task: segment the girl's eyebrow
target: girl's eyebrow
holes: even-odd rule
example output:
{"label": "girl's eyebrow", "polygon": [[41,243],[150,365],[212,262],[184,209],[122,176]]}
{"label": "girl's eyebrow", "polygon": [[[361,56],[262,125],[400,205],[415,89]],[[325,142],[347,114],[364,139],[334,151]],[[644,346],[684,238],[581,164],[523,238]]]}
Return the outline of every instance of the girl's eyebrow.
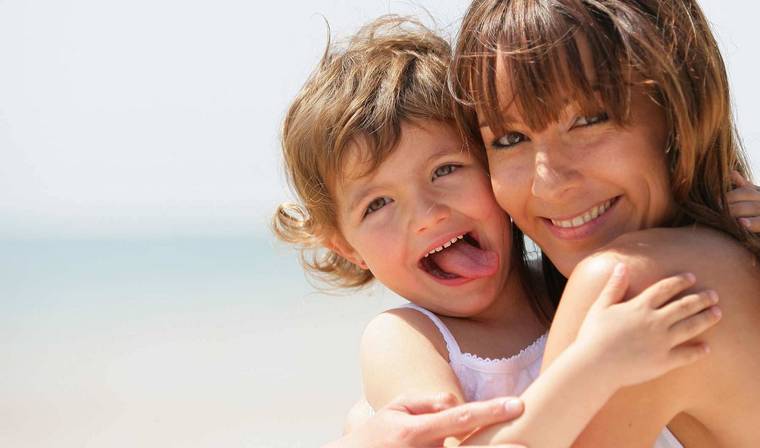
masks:
{"label": "girl's eyebrow", "polygon": [[359,189],[352,194],[349,195],[349,198],[347,210],[350,213],[354,211],[363,201],[366,196],[372,191],[372,187],[361,186]]}

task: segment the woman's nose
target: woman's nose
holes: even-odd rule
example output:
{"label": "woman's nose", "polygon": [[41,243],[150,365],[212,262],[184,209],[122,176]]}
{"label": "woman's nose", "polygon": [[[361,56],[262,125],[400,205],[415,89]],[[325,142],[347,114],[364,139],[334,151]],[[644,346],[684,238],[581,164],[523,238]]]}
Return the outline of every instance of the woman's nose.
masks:
{"label": "woman's nose", "polygon": [[532,194],[537,197],[547,200],[551,200],[555,201],[564,199],[567,194],[578,184],[581,177],[571,157],[561,148],[554,147],[550,148],[542,148],[535,153],[533,182],[532,185]]}

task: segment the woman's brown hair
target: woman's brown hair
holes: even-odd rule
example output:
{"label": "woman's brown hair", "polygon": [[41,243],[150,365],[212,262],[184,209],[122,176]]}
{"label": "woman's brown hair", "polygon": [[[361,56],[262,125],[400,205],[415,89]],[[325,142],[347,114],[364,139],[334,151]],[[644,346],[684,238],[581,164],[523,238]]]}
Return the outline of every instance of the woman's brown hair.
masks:
{"label": "woman's brown hair", "polygon": [[[725,193],[731,188],[731,169],[750,177],[748,165],[734,128],[726,70],[716,42],[702,11],[695,0],[474,0],[470,6],[463,21],[451,68],[449,86],[456,98],[455,118],[469,140],[481,143],[477,115],[498,135],[501,130],[503,104],[497,97],[496,69],[497,59],[508,70],[512,91],[520,94],[512,100],[528,126],[540,130],[558,117],[569,99],[575,101],[584,113],[596,113],[601,105],[612,121],[624,126],[629,118],[632,90],[641,88],[662,108],[668,121],[669,137],[665,151],[670,165],[671,187],[677,210],[669,226],[680,226],[700,223],[730,234],[760,258],[760,238],[746,230],[719,204],[726,203]],[[595,78],[593,82],[585,75],[580,46],[581,42],[589,47]],[[554,273],[555,288],[563,286],[553,266],[547,264],[548,273]]]}

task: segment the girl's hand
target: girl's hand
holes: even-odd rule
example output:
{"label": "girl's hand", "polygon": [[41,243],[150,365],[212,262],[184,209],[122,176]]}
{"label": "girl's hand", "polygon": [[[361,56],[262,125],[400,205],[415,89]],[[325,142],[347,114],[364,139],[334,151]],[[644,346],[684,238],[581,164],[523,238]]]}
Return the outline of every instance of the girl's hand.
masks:
{"label": "girl's hand", "polygon": [[[452,394],[441,394],[437,396],[414,399],[401,397],[380,409],[364,423],[339,440],[327,444],[322,448],[366,448],[395,447],[399,448],[442,447],[444,439],[451,435],[468,434],[480,427],[515,419],[523,413],[523,403],[517,398],[499,398],[487,401],[466,403],[461,405],[456,405],[456,397]],[[504,448],[523,448],[517,445],[498,445]]]}
{"label": "girl's hand", "polygon": [[732,171],[732,178],[735,188],[727,193],[726,197],[731,215],[736,218],[746,228],[750,231],[756,233],[760,233],[760,187],[754,185],[745,178],[737,171]]}
{"label": "girl's hand", "polygon": [[609,374],[608,378],[619,387],[640,383],[660,376],[675,368],[694,362],[708,353],[708,348],[704,343],[691,340],[717,323],[720,317],[717,292],[709,290],[678,296],[695,283],[695,277],[691,274],[683,274],[663,279],[629,300],[621,303],[628,287],[628,280],[625,264],[617,265],[598,299],[592,306],[583,322],[575,343],[590,351],[595,365],[600,366],[596,374]]}

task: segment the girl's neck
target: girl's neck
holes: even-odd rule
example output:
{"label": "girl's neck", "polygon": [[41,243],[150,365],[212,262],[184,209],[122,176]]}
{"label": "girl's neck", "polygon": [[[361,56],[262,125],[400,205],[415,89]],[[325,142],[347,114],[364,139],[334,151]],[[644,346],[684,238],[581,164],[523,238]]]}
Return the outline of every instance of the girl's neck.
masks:
{"label": "girl's neck", "polygon": [[535,313],[529,302],[529,295],[524,289],[517,276],[510,276],[497,300],[488,308],[477,315],[466,318],[459,318],[440,316],[457,340],[463,351],[494,359],[510,357],[518,353],[533,342],[547,330],[541,319]]}

